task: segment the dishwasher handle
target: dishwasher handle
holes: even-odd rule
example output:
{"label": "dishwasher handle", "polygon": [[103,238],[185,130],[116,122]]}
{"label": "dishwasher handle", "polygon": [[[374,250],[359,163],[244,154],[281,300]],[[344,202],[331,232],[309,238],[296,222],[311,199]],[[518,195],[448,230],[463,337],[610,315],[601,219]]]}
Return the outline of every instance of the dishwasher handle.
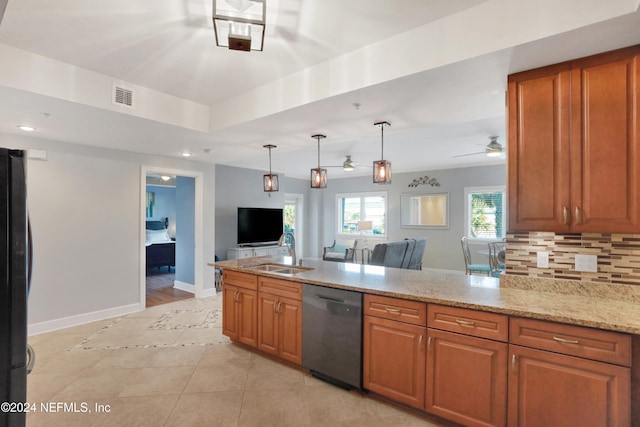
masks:
{"label": "dishwasher handle", "polygon": [[315,295],[316,298],[325,300],[344,304],[346,301],[343,299],[334,298],[321,295]]}

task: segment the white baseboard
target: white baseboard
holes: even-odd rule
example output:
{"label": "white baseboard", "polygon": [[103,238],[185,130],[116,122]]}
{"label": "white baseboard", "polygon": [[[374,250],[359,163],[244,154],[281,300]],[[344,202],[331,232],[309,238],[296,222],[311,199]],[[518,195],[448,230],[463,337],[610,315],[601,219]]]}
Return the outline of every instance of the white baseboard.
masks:
{"label": "white baseboard", "polygon": [[28,334],[29,336],[57,330],[92,322],[142,311],[145,309],[144,304],[137,303],[134,304],[86,313],[65,317],[59,319],[31,324],[28,325]]}
{"label": "white baseboard", "polygon": [[215,288],[212,288],[208,289],[203,289],[200,294],[201,295],[196,295],[197,298],[205,298],[213,296],[217,295],[216,294],[216,290]]}
{"label": "white baseboard", "polygon": [[174,288],[194,294],[195,294],[195,286],[192,284],[175,280],[174,283]]}

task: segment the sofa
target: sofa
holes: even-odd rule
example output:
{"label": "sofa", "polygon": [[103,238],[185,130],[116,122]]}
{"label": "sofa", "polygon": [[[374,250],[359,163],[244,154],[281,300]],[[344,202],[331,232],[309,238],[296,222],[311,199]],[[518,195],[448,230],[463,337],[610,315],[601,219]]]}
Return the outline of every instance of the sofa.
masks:
{"label": "sofa", "polygon": [[375,246],[371,255],[370,264],[388,267],[421,270],[422,268],[422,259],[426,245],[427,238],[409,238],[399,241],[394,241],[378,244]]}

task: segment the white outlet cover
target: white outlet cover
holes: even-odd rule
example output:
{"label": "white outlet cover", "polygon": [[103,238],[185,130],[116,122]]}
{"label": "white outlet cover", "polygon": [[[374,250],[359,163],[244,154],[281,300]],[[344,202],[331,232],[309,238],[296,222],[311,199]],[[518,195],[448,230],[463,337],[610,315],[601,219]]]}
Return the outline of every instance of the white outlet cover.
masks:
{"label": "white outlet cover", "polygon": [[597,255],[586,255],[576,254],[575,257],[575,270],[585,272],[597,272]]}
{"label": "white outlet cover", "polygon": [[545,252],[539,251],[541,252],[537,252],[537,268],[549,268],[549,252]]}

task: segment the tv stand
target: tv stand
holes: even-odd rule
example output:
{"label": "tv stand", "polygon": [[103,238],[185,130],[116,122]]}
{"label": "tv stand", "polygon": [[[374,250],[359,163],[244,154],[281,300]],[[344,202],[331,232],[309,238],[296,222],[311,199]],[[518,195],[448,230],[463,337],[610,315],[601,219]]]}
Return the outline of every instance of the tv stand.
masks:
{"label": "tv stand", "polygon": [[241,247],[227,249],[227,260],[249,258],[263,256],[288,256],[289,254],[286,246],[280,246],[272,244],[256,244],[260,246],[251,246],[245,245]]}

